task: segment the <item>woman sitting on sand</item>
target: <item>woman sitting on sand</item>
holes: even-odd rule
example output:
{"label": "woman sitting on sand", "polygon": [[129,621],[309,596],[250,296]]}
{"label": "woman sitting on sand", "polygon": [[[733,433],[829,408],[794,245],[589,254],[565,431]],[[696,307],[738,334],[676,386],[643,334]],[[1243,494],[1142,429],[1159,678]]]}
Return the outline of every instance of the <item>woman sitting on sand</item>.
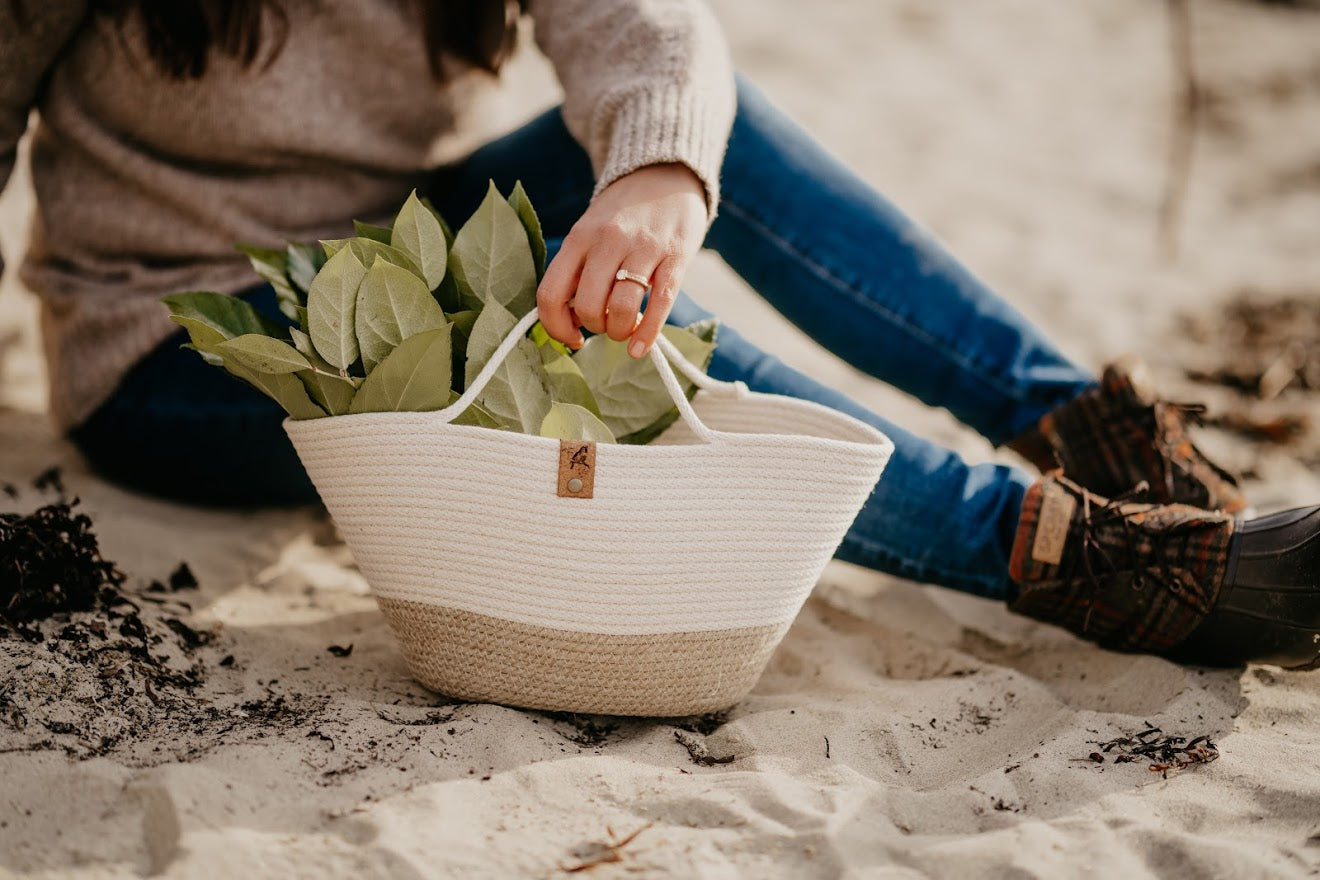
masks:
{"label": "woman sitting on sand", "polygon": [[448,217],[471,213],[492,177],[503,190],[521,179],[549,236],[563,239],[537,293],[541,317],[551,336],[576,346],[582,329],[630,342],[630,354],[643,356],[666,319],[684,324],[704,315],[678,288],[703,240],[775,307],[824,346],[860,369],[950,412],[996,444],[1007,444],[1048,474],[1036,481],[1018,467],[968,463],[782,364],[726,327],[709,372],[763,391],[809,398],[847,412],[885,431],[897,446],[887,470],[837,552],[840,558],[899,576],[1006,600],[1015,611],[1061,625],[1106,646],[1216,664],[1261,660],[1297,667],[1320,658],[1320,506],[1242,523],[1233,516],[1245,505],[1234,480],[1191,445],[1184,410],[1157,397],[1132,370],[1109,368],[1100,380],[1075,364],[890,204],[733,73],[718,25],[698,0],[531,0],[536,37],[564,86],[564,106],[471,153],[470,130],[513,43],[519,8],[502,0],[233,0],[0,0],[0,184],[8,174],[32,108],[40,114],[31,140],[38,223],[22,278],[41,296],[54,417],[99,472],[126,485],[197,502],[254,503],[309,501],[316,497],[282,429],[280,406],[184,352],[159,297],[189,288],[232,292],[277,317],[271,288],[251,285],[249,269],[232,245],[335,238],[350,233],[352,218],[377,219],[419,186]]}

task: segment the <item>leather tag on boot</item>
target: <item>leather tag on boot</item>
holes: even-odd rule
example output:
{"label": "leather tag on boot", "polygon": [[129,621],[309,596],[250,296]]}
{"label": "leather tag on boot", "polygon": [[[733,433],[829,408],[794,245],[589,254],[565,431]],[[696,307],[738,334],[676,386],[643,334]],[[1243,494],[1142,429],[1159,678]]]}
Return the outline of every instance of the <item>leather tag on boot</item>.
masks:
{"label": "leather tag on boot", "polygon": [[1067,540],[1071,521],[1077,502],[1075,498],[1064,489],[1053,483],[1047,482],[1042,488],[1042,498],[1032,552],[1033,560],[1055,566],[1060,563]]}

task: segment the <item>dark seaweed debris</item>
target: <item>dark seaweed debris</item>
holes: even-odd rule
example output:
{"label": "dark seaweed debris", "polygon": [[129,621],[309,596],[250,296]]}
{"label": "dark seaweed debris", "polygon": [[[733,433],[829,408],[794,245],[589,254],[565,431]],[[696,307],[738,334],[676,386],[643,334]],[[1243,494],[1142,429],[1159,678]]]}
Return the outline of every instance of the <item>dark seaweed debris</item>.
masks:
{"label": "dark seaweed debris", "polygon": [[41,492],[52,492],[61,499],[65,498],[66,491],[62,479],[62,470],[56,466],[52,466],[43,471],[34,479],[32,484],[35,489]]}
{"label": "dark seaweed debris", "polygon": [[196,589],[199,585],[195,576],[186,562],[181,562],[177,568],[171,573],[165,583],[154,579],[147,588],[147,592],[160,593],[175,592],[186,589]]}
{"label": "dark seaweed debris", "polygon": [[1092,741],[1101,751],[1091,753],[1086,760],[1102,764],[1105,755],[1111,755],[1115,764],[1150,761],[1148,769],[1152,772],[1157,772],[1167,779],[1168,772],[1181,770],[1194,765],[1210,763],[1218,759],[1220,752],[1208,735],[1200,735],[1188,741],[1186,737],[1166,735],[1161,729],[1147,723],[1147,728],[1130,736],[1120,736],[1104,742]]}
{"label": "dark seaweed debris", "polygon": [[729,713],[725,711],[718,711],[696,716],[691,716],[673,721],[675,726],[687,731],[700,734],[704,736],[708,736],[724,725],[728,721]]}
{"label": "dark seaweed debris", "polygon": [[[219,630],[196,628],[183,618],[191,607],[177,593],[198,587],[197,578],[184,562],[165,579],[138,590],[125,588],[126,575],[102,555],[89,517],[75,510],[78,499],[66,500],[58,469],[50,468],[32,483],[40,491],[61,493],[59,500],[28,515],[0,514],[0,752],[61,751],[75,760],[112,754],[129,767],[186,759],[226,743],[247,742],[311,723],[322,717],[328,696],[274,693],[270,685],[255,699],[241,687],[242,673]],[[199,691],[212,675],[225,675],[230,686],[217,693]]]}
{"label": "dark seaweed debris", "polygon": [[620,722],[607,716],[597,716],[563,712],[546,712],[542,715],[557,723],[554,728],[559,735],[570,742],[583,747],[594,748],[602,745],[620,729]]}
{"label": "dark seaweed debris", "polygon": [[125,578],[113,562],[103,559],[89,516],[72,510],[79,502],[76,498],[68,503],[62,501],[44,506],[27,515],[12,513],[0,514],[0,621],[21,629],[24,624],[62,612],[88,611],[98,604],[114,604]]}
{"label": "dark seaweed debris", "polygon": [[1216,355],[1214,363],[1188,368],[1188,377],[1195,381],[1222,385],[1251,397],[1272,398],[1290,386],[1305,391],[1320,391],[1320,302],[1314,290],[1291,291],[1280,297],[1253,288],[1239,291],[1219,310],[1184,316],[1183,326],[1193,341],[1203,344]]}

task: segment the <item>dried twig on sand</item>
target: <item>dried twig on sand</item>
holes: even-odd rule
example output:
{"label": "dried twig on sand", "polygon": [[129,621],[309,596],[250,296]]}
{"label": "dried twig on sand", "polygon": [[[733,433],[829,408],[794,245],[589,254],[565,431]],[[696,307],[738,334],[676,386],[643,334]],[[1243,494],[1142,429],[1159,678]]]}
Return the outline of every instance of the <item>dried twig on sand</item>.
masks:
{"label": "dried twig on sand", "polygon": [[581,860],[573,865],[560,865],[560,869],[567,873],[576,873],[586,871],[604,864],[621,862],[623,858],[622,850],[655,823],[649,822],[624,837],[619,839],[610,825],[605,828],[609,839],[602,841],[592,841],[573,855]]}

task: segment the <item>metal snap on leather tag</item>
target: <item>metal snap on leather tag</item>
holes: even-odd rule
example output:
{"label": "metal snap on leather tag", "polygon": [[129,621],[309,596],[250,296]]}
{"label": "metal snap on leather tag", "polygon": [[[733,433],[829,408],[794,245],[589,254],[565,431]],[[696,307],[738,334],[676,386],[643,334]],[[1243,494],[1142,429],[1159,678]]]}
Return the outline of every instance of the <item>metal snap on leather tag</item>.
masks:
{"label": "metal snap on leather tag", "polygon": [[570,440],[561,440],[558,473],[558,493],[559,497],[592,498],[594,489],[594,477],[596,453],[596,444],[590,441]]}

